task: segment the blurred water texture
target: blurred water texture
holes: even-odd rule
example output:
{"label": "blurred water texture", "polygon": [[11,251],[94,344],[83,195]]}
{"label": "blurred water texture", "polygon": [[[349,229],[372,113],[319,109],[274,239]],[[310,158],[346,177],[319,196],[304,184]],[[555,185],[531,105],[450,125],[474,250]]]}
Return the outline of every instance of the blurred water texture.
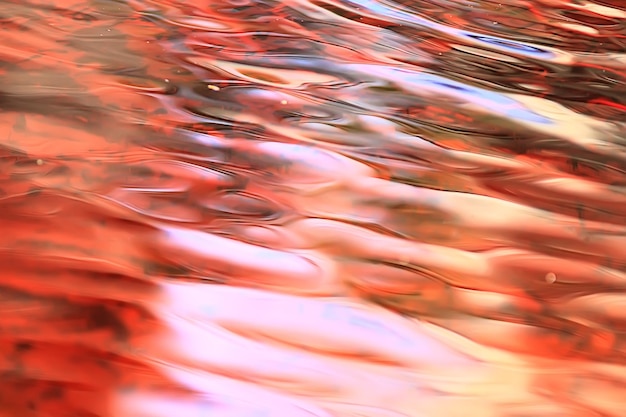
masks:
{"label": "blurred water texture", "polygon": [[626,409],[626,7],[622,0],[515,0],[493,1],[429,0],[208,0],[195,2],[158,0],[0,0],[0,417],[254,417],[468,417],[623,417]]}

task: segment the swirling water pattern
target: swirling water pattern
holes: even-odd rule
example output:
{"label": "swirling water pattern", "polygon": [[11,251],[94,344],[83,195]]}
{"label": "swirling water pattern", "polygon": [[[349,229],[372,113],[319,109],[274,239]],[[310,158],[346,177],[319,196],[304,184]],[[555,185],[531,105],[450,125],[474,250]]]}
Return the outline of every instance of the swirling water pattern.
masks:
{"label": "swirling water pattern", "polygon": [[209,0],[194,2],[179,0],[0,0],[0,266],[0,417],[338,416],[343,417],[613,417],[626,415],[626,223],[626,10],[622,0],[410,0]]}

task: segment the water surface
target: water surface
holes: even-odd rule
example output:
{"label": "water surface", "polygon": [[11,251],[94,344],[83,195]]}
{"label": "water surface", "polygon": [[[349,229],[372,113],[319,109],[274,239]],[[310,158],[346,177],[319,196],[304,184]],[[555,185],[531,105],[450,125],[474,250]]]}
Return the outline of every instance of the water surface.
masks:
{"label": "water surface", "polygon": [[209,1],[4,1],[0,1],[0,338],[0,416],[110,417],[260,417],[264,416],[389,417],[619,417],[625,414],[626,317],[621,308],[626,299],[626,9],[620,0],[392,1],[375,0]]}

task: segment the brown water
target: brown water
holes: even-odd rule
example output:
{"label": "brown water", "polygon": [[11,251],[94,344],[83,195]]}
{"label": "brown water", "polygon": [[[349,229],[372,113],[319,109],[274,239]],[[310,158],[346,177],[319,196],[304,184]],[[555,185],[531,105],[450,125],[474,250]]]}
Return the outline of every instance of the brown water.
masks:
{"label": "brown water", "polygon": [[626,7],[621,0],[392,1],[380,0],[200,1],[0,0],[0,417],[305,417],[621,417],[626,415],[626,124]]}

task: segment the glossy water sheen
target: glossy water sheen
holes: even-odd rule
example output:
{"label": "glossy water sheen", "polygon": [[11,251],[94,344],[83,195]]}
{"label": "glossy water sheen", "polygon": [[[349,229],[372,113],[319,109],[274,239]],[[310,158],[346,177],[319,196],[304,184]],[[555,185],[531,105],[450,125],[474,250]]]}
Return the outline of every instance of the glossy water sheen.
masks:
{"label": "glossy water sheen", "polygon": [[389,1],[385,0],[207,0],[203,1],[1,0],[0,5],[0,417],[305,417],[623,417],[626,413],[626,8],[622,0]]}

